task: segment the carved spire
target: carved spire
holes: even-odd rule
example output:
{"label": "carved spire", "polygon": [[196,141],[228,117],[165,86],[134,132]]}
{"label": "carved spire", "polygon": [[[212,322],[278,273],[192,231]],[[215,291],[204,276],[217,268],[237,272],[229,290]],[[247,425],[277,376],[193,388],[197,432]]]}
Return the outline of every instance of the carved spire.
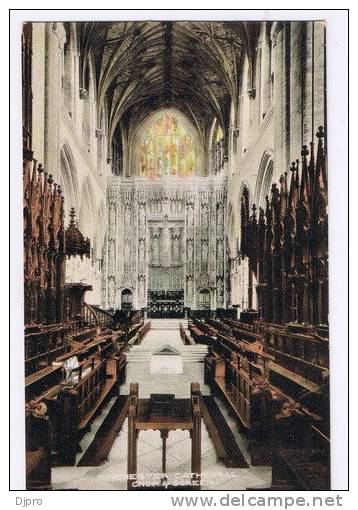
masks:
{"label": "carved spire", "polygon": [[300,203],[303,204],[308,204],[310,193],[310,185],[308,172],[307,157],[309,153],[309,152],[306,145],[303,145],[302,152],[301,150],[302,162],[302,170],[300,190]]}
{"label": "carved spire", "polygon": [[82,259],[84,255],[88,258],[90,257],[90,241],[87,237],[86,240],[83,235],[78,228],[76,218],[76,214],[73,206],[70,211],[70,222],[65,234],[66,238],[66,255],[69,257],[79,255]]}
{"label": "carved spire", "polygon": [[315,181],[315,188],[314,192],[315,194],[319,192],[319,190],[327,190],[327,180],[325,164],[325,155],[324,142],[323,144],[325,134],[322,126],[320,126],[317,131],[316,135],[318,139],[317,156],[316,162]]}
{"label": "carved spire", "polygon": [[77,226],[76,217],[75,207],[71,207],[70,214],[70,220],[69,225],[70,227],[74,227]]}

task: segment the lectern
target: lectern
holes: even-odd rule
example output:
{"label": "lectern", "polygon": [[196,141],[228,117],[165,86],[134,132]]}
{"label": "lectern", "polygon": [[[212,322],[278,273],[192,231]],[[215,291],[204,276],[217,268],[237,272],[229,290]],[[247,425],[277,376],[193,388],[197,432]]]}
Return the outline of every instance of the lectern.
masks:
{"label": "lectern", "polygon": [[166,398],[166,404],[163,408],[163,414],[158,413],[159,405],[153,406],[153,400],[158,402],[158,395],[151,399],[138,399],[138,384],[133,382],[130,386],[130,396],[128,416],[128,484],[128,490],[138,489],[137,484],[137,451],[138,437],[141,430],[159,430],[162,440],[162,486],[157,490],[178,488],[167,485],[166,466],[166,442],[170,431],[178,430],[189,431],[191,439],[191,485],[184,488],[200,490],[201,472],[201,415],[199,403],[200,387],[198,383],[191,383],[190,399],[172,399]]}

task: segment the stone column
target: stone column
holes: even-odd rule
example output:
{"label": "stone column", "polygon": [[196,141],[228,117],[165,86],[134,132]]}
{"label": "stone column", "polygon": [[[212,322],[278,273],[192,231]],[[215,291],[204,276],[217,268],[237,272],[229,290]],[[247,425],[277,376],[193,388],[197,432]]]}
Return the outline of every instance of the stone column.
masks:
{"label": "stone column", "polygon": [[227,175],[231,176],[234,172],[236,163],[235,158],[236,151],[234,149],[234,144],[236,144],[236,139],[234,139],[235,124],[236,114],[236,109],[235,105],[238,103],[236,98],[231,102],[230,117],[230,124],[229,128],[228,133],[229,138],[227,146],[228,150],[228,171]]}
{"label": "stone column", "polygon": [[44,122],[45,112],[44,108],[45,86],[45,39],[46,23],[32,23],[32,29],[32,87],[33,99],[32,103],[33,107],[32,126],[32,149],[34,153],[34,158],[38,161],[44,163]]}
{"label": "stone column", "polygon": [[260,90],[260,120],[263,120],[269,108],[270,104],[270,50],[269,43],[267,35],[267,22],[264,22],[263,25],[262,37],[261,54],[261,63]]}
{"label": "stone column", "polygon": [[325,32],[326,28],[324,22],[320,21],[312,22],[313,28],[313,74],[314,78],[313,83],[313,99],[314,111],[312,116],[313,120],[312,126],[313,136],[313,140],[318,127],[321,125],[325,128],[324,132],[327,134],[327,130],[325,127],[326,123],[326,80],[325,75],[326,71],[325,42],[326,37]]}
{"label": "stone column", "polygon": [[312,118],[314,105],[313,104],[313,59],[313,42],[312,38],[313,32],[313,24],[315,23],[310,21],[303,24],[303,36],[304,50],[303,67],[302,72],[303,72],[302,109],[302,122],[303,132],[302,136],[304,144],[308,145],[314,138],[314,133],[312,133]]}
{"label": "stone column", "polygon": [[94,131],[96,132],[95,133],[97,144],[97,166],[98,172],[100,176],[104,176],[105,174],[106,156],[106,137],[103,132],[102,130],[98,129]]}
{"label": "stone column", "polygon": [[60,153],[60,119],[62,100],[61,96],[62,92],[62,71],[63,47],[66,39],[65,35],[65,31],[62,23],[46,23],[45,36],[45,105],[44,161],[45,167],[53,175],[55,180],[59,178]]}
{"label": "stone column", "polygon": [[274,70],[274,94],[275,116],[275,174],[280,175],[284,170],[284,133],[283,129],[284,113],[284,87],[283,66],[284,62],[283,39],[283,25],[279,22],[275,22],[272,27],[271,34],[271,41],[275,51]]}
{"label": "stone column", "polygon": [[283,67],[282,82],[282,138],[283,142],[282,151],[282,167],[280,173],[281,174],[275,173],[275,180],[278,180],[280,175],[290,167],[291,158],[290,160],[290,148],[291,146],[290,141],[291,134],[290,127],[290,116],[291,112],[290,108],[291,102],[291,84],[290,77],[291,59],[290,61],[291,53],[291,24],[286,22],[283,26],[283,35],[282,58]]}
{"label": "stone column", "polygon": [[286,161],[287,169],[290,162],[299,158],[303,142],[302,134],[302,113],[303,109],[302,98],[303,80],[302,71],[302,55],[304,51],[302,47],[303,39],[303,22],[290,22],[290,53],[287,55],[290,60],[290,71],[289,75],[290,79],[289,95],[290,115],[290,129],[289,146],[290,154],[289,161]]}

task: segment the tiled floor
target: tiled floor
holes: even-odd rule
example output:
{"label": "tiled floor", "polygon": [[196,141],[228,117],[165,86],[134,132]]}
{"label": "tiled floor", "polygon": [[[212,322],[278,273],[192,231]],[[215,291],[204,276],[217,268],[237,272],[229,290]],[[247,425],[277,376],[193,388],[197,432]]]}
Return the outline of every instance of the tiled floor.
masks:
{"label": "tiled floor", "polygon": [[[54,490],[121,490],[126,489],[127,455],[127,419],[111,450],[108,461],[98,467],[58,467],[53,469],[52,477]],[[227,468],[217,460],[213,444],[203,423],[202,426],[202,489],[231,489],[242,490],[250,487],[269,487],[271,472],[270,468],[265,466],[255,467],[251,466],[245,469]],[[128,393],[129,382],[138,382],[140,397],[147,397],[152,393],[175,393],[177,398],[189,398],[191,382],[199,382],[203,393],[209,394],[209,388],[203,383],[203,363],[184,363],[184,374],[164,375],[150,374],[149,363],[134,363],[128,365],[126,384],[122,388],[122,394]],[[158,431],[140,432],[138,448],[138,471],[143,477],[143,482],[154,482],[160,480],[161,458],[161,439]],[[183,474],[181,480],[189,479],[191,444],[188,432],[176,431],[170,433],[167,442],[167,474],[178,479],[179,473]],[[150,330],[142,345],[158,348],[162,345],[182,346],[178,330]],[[84,452],[91,442],[96,432],[115,400],[113,398],[103,409],[101,414],[94,421],[89,432],[85,436],[81,442],[81,447]],[[236,423],[228,414],[221,400],[216,400],[230,426],[240,447],[248,462],[247,443],[244,436],[239,433]],[[83,453],[76,456],[78,461]]]}

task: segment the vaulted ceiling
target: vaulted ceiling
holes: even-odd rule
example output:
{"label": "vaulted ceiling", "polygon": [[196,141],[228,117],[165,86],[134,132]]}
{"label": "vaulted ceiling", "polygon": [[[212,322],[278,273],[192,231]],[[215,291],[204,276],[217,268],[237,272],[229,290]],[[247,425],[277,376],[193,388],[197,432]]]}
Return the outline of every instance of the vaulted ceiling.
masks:
{"label": "vaulted ceiling", "polygon": [[123,22],[82,23],[78,24],[82,60],[84,69],[89,58],[93,58],[96,72],[97,100],[100,107],[108,104],[110,133],[112,135],[119,121],[124,129],[133,129],[152,111],[164,106],[176,107],[186,115],[202,133],[208,130],[215,116],[222,125],[227,125],[231,100],[236,98],[238,87],[238,78],[245,50],[249,55],[251,42],[255,35],[255,28],[248,29],[245,22],[193,22],[147,21]]}

